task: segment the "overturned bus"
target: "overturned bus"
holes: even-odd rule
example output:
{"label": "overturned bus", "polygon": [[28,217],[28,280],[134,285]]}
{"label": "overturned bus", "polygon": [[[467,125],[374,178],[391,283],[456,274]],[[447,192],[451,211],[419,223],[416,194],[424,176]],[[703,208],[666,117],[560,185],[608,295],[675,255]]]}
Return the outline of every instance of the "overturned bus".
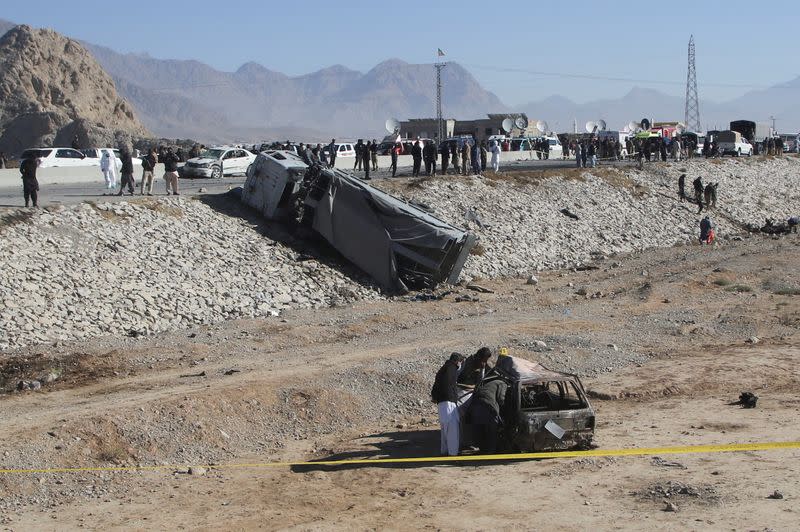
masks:
{"label": "overturned bus", "polygon": [[[524,452],[583,449],[591,447],[595,428],[595,411],[588,398],[581,381],[577,375],[550,370],[538,363],[511,356],[499,356],[495,367],[485,376],[483,383],[495,379],[503,379],[508,385],[501,414],[502,422],[498,439],[504,449]],[[459,400],[459,409],[463,412],[468,412],[473,388],[468,386],[460,386],[462,395]],[[462,415],[462,442],[473,443],[474,438],[468,415]]]}
{"label": "overturned bus", "polygon": [[290,151],[261,152],[248,171],[242,194],[242,201],[269,218],[288,222],[296,227],[307,227],[324,238],[343,256],[370,276],[385,289],[395,291],[433,287],[442,282],[455,283],[475,241],[474,235],[440,220],[422,209],[375,188],[352,175],[317,164],[309,166]]}

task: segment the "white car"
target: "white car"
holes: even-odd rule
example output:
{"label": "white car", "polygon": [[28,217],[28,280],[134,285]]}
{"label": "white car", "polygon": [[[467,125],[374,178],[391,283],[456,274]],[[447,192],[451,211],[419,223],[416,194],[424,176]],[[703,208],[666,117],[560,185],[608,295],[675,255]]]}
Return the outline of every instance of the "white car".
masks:
{"label": "white car", "polygon": [[86,166],[92,164],[86,162],[86,156],[79,151],[71,148],[32,148],[21,152],[20,160],[35,158],[40,160],[39,168],[58,167],[67,167]]}
{"label": "white car", "polygon": [[[118,170],[121,168],[121,159],[120,150],[109,148],[93,148],[80,150],[86,157],[84,160],[84,165],[91,166],[99,166],[104,152],[112,152],[116,158]],[[132,157],[132,162],[135,169],[141,167],[141,158],[137,157]]]}
{"label": "white car", "polygon": [[[356,154],[354,144],[350,143],[336,143],[335,146],[337,153],[336,154],[337,158],[346,157],[355,157]],[[327,146],[324,148],[327,154]]]}
{"label": "white car", "polygon": [[225,175],[246,174],[249,167],[256,159],[256,155],[242,148],[222,146],[208,149],[199,156],[188,160],[182,168],[182,177],[192,178],[196,177],[217,179]]}

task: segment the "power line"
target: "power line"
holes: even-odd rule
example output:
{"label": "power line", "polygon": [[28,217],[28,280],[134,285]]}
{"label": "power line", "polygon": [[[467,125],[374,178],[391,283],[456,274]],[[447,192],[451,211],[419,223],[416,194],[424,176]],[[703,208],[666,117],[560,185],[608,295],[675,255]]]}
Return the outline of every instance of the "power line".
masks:
{"label": "power line", "polygon": [[699,103],[697,87],[695,57],[695,43],[691,34],[688,46],[688,60],[685,107],[685,125],[692,131],[700,131],[701,127],[699,111]]}
{"label": "power line", "polygon": [[[562,78],[585,79],[601,81],[644,83],[653,84],[683,86],[686,82],[680,81],[647,79],[623,77],[614,77],[594,75],[559,72],[552,72],[515,68],[496,67],[484,65],[468,64],[462,64],[466,67],[506,73],[517,73],[541,76],[546,76]],[[762,89],[769,89],[774,88],[799,90],[800,86],[772,85],[774,86],[731,83],[710,83],[704,82],[703,86],[711,86],[725,88]]]}

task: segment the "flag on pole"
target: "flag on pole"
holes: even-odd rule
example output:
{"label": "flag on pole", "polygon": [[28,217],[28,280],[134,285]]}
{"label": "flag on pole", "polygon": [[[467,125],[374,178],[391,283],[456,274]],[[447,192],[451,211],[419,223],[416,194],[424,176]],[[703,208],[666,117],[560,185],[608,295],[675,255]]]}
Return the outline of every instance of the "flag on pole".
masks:
{"label": "flag on pole", "polygon": [[437,55],[438,57],[442,57],[446,55],[445,54],[441,49],[442,48],[437,48]]}

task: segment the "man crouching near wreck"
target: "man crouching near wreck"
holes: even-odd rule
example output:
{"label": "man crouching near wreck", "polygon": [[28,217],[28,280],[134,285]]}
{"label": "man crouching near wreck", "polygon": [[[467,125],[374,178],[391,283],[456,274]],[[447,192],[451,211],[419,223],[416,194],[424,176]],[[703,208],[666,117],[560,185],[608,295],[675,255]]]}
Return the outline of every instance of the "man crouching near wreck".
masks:
{"label": "man crouching near wreck", "polygon": [[437,404],[441,431],[441,455],[457,456],[459,452],[459,445],[460,419],[457,407],[458,393],[457,381],[459,369],[464,359],[463,355],[456,353],[452,353],[449,358],[437,373],[431,393],[432,399]]}

